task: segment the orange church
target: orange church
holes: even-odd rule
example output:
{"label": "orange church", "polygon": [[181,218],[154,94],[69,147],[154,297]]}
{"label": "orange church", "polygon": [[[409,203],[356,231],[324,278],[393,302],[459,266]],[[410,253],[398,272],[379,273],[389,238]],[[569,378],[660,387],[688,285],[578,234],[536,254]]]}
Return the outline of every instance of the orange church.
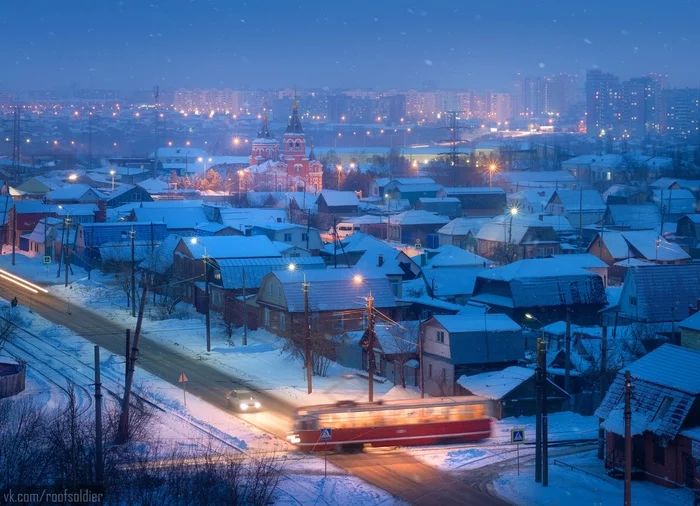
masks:
{"label": "orange church", "polygon": [[290,120],[286,130],[282,137],[282,149],[281,154],[278,142],[269,131],[267,114],[264,115],[263,125],[256,138],[252,143],[252,150],[250,158],[250,166],[244,169],[244,175],[247,181],[245,187],[250,190],[279,192],[294,191],[316,193],[322,190],[323,165],[316,159],[312,144],[307,156],[306,149],[306,138],[298,114],[298,104],[295,98]]}

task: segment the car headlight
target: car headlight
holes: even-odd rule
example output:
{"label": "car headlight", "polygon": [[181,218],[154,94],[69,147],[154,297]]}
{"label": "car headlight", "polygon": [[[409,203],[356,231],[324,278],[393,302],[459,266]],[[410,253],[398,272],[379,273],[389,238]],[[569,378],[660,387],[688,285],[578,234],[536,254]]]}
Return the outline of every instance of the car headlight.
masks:
{"label": "car headlight", "polygon": [[258,409],[261,407],[261,404],[258,402],[255,402],[254,406],[257,410]]}
{"label": "car headlight", "polygon": [[242,403],[241,402],[240,407],[242,410],[247,410],[249,406],[247,403]]}

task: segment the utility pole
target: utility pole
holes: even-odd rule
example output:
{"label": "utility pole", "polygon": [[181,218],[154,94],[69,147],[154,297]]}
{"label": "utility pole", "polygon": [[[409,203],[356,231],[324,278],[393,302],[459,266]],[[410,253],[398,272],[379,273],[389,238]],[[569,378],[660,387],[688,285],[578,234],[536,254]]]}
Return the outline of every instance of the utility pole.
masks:
{"label": "utility pole", "polygon": [[136,361],[138,353],[138,347],[142,324],[148,287],[147,283],[143,283],[143,291],[134,336],[133,343],[127,366],[128,367],[125,382],[125,388],[117,436],[117,444],[123,444],[127,442],[129,438],[129,414],[130,398]]}
{"label": "utility pole", "polygon": [[88,114],[88,153],[89,151],[88,158],[88,168],[92,170],[92,110]]}
{"label": "utility pole", "polygon": [[70,234],[70,220],[71,222],[70,216],[67,215],[65,219],[65,245],[64,249],[65,271],[65,287],[68,287],[69,267],[69,258],[68,249]]}
{"label": "utility pole", "polygon": [[570,375],[571,362],[570,358],[571,348],[571,308],[567,306],[566,311],[566,323],[565,350],[566,356],[565,363],[565,367],[564,388],[569,395],[571,394]]}
{"label": "utility pole", "polygon": [[543,487],[548,487],[548,420],[547,383],[548,385],[546,370],[546,344],[543,338],[541,339],[539,353],[541,357],[541,388],[542,400],[541,404],[542,410],[542,419],[541,423],[542,437],[542,481]]}
{"label": "utility pole", "polygon": [[579,254],[581,252],[582,244],[582,218],[583,196],[583,187],[584,186],[580,185],[580,189],[579,204],[580,205],[579,212],[579,226],[578,249]]}
{"label": "utility pole", "polygon": [[[602,400],[607,388],[607,326],[602,326],[601,353],[600,378],[600,400]],[[605,431],[600,424],[602,424],[602,419],[600,419],[598,438],[599,438],[598,453],[598,460],[605,460]]]}
{"label": "utility pole", "polygon": [[421,398],[424,398],[424,374],[423,351],[423,345],[424,335],[423,331],[419,330],[418,342],[419,346],[419,368],[420,378],[419,376]]}
{"label": "utility pole", "polygon": [[242,345],[247,347],[247,319],[248,313],[247,309],[246,286],[245,270],[242,267],[242,291],[243,313],[243,336]]}
{"label": "utility pole", "polygon": [[211,328],[210,315],[210,295],[209,288],[208,265],[208,259],[207,255],[203,255],[204,271],[205,288],[206,310],[205,316],[206,332],[206,342],[207,352],[211,352],[211,337],[210,332]]}
{"label": "utility pole", "polygon": [[308,395],[312,393],[312,351],[311,342],[310,321],[309,308],[308,293],[309,283],[306,282],[304,274],[304,280],[302,285],[302,289],[304,294],[304,305],[305,327],[305,355],[307,378]]}
{"label": "utility pole", "polygon": [[[13,226],[12,235],[12,265],[15,266],[16,243],[16,232],[17,228],[16,223],[16,217],[17,213],[16,210],[16,206],[13,206],[13,219],[12,228]],[[9,192],[6,198],[9,199]]]}
{"label": "utility pole", "polygon": [[130,347],[131,337],[130,333],[131,333],[130,329],[126,329],[126,337],[125,360],[125,379],[128,375],[129,366],[130,360]]}
{"label": "utility pole", "polygon": [[542,404],[541,387],[542,365],[542,358],[540,350],[543,339],[538,339],[537,344],[537,363],[535,376],[536,388],[536,440],[535,479],[536,483],[542,483]]}
{"label": "utility pole", "polygon": [[629,371],[625,371],[625,376],[624,425],[625,439],[625,457],[624,480],[624,506],[632,506],[631,489],[632,448],[631,423],[632,414],[631,409],[631,393],[632,389],[631,382],[631,375]]}
{"label": "utility pole", "polygon": [[373,347],[374,345],[374,331],[373,308],[373,297],[370,291],[368,299],[368,342],[367,346],[368,358],[368,367],[369,387],[368,394],[369,402],[373,402],[374,384],[373,386],[375,364]]}
{"label": "utility pole", "polygon": [[136,293],[135,278],[135,231],[132,225],[132,227],[129,234],[131,243],[131,295],[132,317],[136,317],[136,306],[135,295]]}
{"label": "utility pole", "polygon": [[96,433],[95,458],[95,472],[96,482],[101,485],[103,481],[104,469],[103,455],[102,414],[102,396],[101,389],[100,366],[100,348],[96,344],[94,348],[95,372],[95,411]]}
{"label": "utility pole", "polygon": [[[13,117],[13,136],[12,159],[12,176],[14,184],[18,184],[20,180],[20,169],[21,161],[20,157],[21,153],[21,135],[20,114],[20,110],[19,106],[15,106]],[[8,196],[9,194],[9,184],[8,186]]]}

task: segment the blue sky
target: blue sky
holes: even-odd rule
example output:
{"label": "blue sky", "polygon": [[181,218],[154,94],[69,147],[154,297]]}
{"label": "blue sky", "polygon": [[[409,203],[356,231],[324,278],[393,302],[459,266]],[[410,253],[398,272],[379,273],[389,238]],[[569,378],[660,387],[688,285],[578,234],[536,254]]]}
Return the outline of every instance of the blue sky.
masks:
{"label": "blue sky", "polygon": [[402,88],[419,86],[425,81],[435,81],[439,86],[507,91],[514,74],[542,75],[560,72],[582,73],[595,66],[628,77],[650,72],[668,73],[673,86],[699,86],[700,66],[695,63],[700,45],[700,2],[680,0],[661,2],[620,0],[550,1],[493,0],[488,2],[465,0],[421,2],[390,0],[316,1],[160,0],[27,0],[5,4],[0,29],[0,87],[14,89],[42,89],[71,84],[99,88],[138,89],[158,84],[164,87],[280,87],[289,86]]}

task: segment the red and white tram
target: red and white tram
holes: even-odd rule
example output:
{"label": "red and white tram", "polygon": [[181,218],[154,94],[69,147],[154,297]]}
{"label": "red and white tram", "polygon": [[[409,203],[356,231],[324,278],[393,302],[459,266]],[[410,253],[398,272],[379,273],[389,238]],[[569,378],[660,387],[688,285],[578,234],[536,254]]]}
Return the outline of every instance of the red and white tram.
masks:
{"label": "red and white tram", "polygon": [[[353,401],[342,401],[335,404],[311,406],[297,409],[295,415],[294,432],[287,438],[302,451],[317,451],[354,448],[370,445],[375,447],[392,446],[426,445],[443,443],[459,443],[488,438],[491,432],[492,401],[481,397],[466,396],[460,397],[432,398],[364,403],[357,403]],[[331,438],[324,441],[321,437],[321,429],[331,429]]]}

